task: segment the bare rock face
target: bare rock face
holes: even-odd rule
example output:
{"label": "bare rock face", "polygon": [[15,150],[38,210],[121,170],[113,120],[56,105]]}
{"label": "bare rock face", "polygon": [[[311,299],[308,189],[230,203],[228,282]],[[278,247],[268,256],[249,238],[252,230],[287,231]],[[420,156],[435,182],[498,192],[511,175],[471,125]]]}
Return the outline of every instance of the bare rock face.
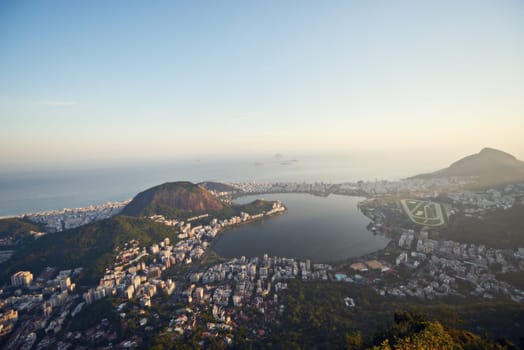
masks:
{"label": "bare rock face", "polygon": [[144,216],[156,214],[160,214],[168,216],[174,216],[187,213],[215,212],[224,209],[224,204],[208,191],[204,188],[190,182],[172,182],[156,186],[140,193],[124,208],[122,214],[133,216]]}

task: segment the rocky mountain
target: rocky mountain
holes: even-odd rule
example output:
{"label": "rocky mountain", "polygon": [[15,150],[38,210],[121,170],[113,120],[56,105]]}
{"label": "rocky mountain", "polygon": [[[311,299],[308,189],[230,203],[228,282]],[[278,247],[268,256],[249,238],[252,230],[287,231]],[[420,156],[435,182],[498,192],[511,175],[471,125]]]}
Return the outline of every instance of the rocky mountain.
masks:
{"label": "rocky mountain", "polygon": [[[167,237],[173,242],[177,241],[178,229],[142,217],[157,214],[178,218],[192,216],[199,213],[207,213],[211,215],[207,220],[212,218],[226,219],[244,212],[254,215],[271,209],[274,202],[259,200],[240,205],[225,205],[204,188],[189,182],[174,182],[156,186],[140,193],[124,208],[124,212],[119,215],[72,229],[46,235],[38,240],[30,239],[19,245],[12,258],[0,265],[0,283],[8,281],[10,276],[17,271],[28,270],[37,275],[47,266],[53,266],[62,269],[71,269],[79,266],[84,267],[82,283],[96,284],[105,268],[111,264],[115,255],[115,249],[135,238],[145,245],[162,240]],[[26,234],[26,230],[39,229],[36,225],[29,224],[17,219],[0,220],[0,238],[5,234]]]}
{"label": "rocky mountain", "polygon": [[217,212],[224,209],[225,205],[211,193],[204,188],[190,182],[171,182],[156,186],[146,190],[136,195],[130,203],[123,209],[122,214],[132,216],[145,216],[159,214],[171,217],[208,212]]}
{"label": "rocky mountain", "polygon": [[26,240],[35,240],[31,232],[38,231],[42,231],[42,228],[35,224],[25,219],[17,218],[8,218],[0,220],[0,240],[6,245],[16,245]]}

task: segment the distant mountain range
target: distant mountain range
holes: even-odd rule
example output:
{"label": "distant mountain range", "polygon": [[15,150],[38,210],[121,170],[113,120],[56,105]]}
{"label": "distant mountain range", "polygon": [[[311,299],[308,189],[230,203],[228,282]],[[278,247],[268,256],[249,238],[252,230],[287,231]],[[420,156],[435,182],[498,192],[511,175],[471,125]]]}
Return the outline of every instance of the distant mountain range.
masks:
{"label": "distant mountain range", "polygon": [[467,156],[453,163],[447,168],[430,173],[415,176],[412,178],[425,179],[429,179],[449,177],[477,177],[477,185],[486,186],[492,186],[520,181],[524,181],[524,162],[505,152],[491,148],[484,148],[479,153]]}

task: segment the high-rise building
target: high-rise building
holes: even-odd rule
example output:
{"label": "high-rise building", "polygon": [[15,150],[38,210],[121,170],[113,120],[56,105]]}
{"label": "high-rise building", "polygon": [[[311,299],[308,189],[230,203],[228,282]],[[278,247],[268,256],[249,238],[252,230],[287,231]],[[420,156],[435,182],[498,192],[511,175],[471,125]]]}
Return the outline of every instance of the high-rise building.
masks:
{"label": "high-rise building", "polygon": [[25,286],[30,284],[33,279],[33,275],[31,272],[27,271],[20,271],[11,276],[11,284],[14,286]]}

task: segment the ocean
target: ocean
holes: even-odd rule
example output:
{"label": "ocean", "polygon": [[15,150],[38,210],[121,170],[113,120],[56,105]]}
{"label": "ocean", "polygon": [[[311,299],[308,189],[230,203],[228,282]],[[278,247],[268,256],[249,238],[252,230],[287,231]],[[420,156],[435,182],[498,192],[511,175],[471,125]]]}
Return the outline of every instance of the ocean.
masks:
{"label": "ocean", "polygon": [[384,156],[362,154],[349,156],[345,155],[329,156],[303,156],[291,157],[279,156],[221,159],[213,158],[99,167],[80,167],[76,169],[39,169],[20,171],[0,171],[0,217],[47,210],[55,210],[74,207],[80,207],[112,201],[119,201],[131,198],[139,192],[148,188],[165,182],[185,180],[196,182],[207,180],[233,182],[257,181],[264,182],[290,181],[307,182],[329,182],[334,183],[381,179],[395,180],[434,168],[426,167],[410,167]]}

